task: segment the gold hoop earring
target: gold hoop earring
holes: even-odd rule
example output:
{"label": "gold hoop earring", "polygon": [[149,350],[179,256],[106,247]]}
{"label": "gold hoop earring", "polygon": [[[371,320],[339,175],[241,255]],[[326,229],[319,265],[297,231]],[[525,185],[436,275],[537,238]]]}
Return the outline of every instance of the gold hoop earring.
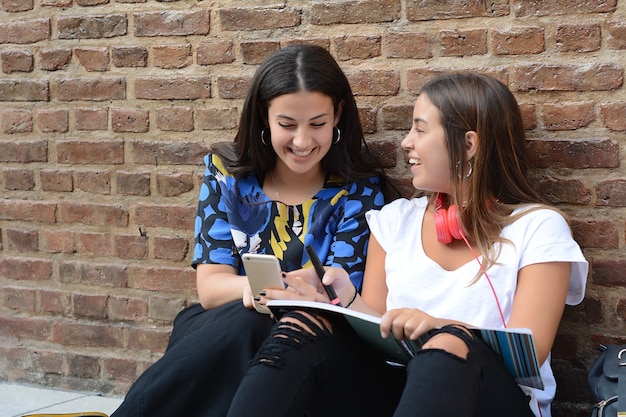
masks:
{"label": "gold hoop earring", "polygon": [[271,139],[270,137],[270,142],[268,143],[265,137],[266,130],[264,129],[262,130],[261,131],[261,141],[263,145],[268,146],[271,144]]}
{"label": "gold hoop earring", "polygon": [[336,129],[337,133],[337,137],[333,139],[332,144],[335,145],[341,140],[341,133],[340,129],[336,126],[333,128]]}

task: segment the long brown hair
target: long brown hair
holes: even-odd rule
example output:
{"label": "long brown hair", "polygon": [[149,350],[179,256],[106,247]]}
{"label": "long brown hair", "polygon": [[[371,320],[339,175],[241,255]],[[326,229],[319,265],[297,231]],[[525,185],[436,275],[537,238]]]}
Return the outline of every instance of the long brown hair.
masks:
{"label": "long brown hair", "polygon": [[[531,210],[548,207],[527,178],[528,163],[526,153],[526,141],[523,121],[517,100],[504,84],[490,76],[470,73],[453,73],[438,77],[428,82],[421,90],[438,109],[446,140],[449,156],[449,169],[452,187],[451,203],[460,208],[461,219],[465,232],[483,257],[485,270],[493,264],[498,255],[493,250],[495,243],[501,241],[500,234],[503,228],[527,212],[523,212],[516,216],[509,215],[515,208],[532,206]],[[479,139],[478,150],[470,162],[466,161],[465,133],[469,131],[477,132]]]}

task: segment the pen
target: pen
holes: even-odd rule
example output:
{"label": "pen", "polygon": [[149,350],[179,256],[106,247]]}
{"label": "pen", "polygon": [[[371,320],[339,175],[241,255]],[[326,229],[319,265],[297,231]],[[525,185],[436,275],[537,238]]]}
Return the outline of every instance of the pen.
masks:
{"label": "pen", "polygon": [[[312,246],[308,245],[305,248],[312,263],[321,282],[325,271],[322,264],[319,258],[315,252]],[[340,299],[336,294],[332,285],[327,285],[323,284],[326,292],[330,299],[330,303],[341,307]]]}

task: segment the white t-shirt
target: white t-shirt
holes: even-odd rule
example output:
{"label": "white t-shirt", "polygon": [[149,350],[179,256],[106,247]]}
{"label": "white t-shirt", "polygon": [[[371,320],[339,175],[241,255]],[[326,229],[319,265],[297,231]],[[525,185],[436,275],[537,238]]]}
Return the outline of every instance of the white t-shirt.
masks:
{"label": "white t-shirt", "polygon": [[[454,271],[445,270],[425,254],[421,239],[422,223],[428,201],[426,196],[409,200],[398,199],[379,210],[371,210],[366,215],[371,232],[386,252],[386,283],[388,288],[387,309],[406,307],[418,308],[435,317],[457,320],[479,327],[504,328],[498,309],[498,301],[505,320],[509,319],[517,283],[517,272],[526,265],[547,262],[571,262],[572,266],[567,301],[567,305],[575,305],[581,302],[584,296],[588,265],[578,245],[573,239],[568,225],[564,218],[554,210],[542,209],[531,211],[503,229],[501,236],[511,242],[503,244],[496,264],[487,269],[487,273],[497,295],[497,301],[484,274],[476,283],[472,283],[480,269],[479,263],[474,259]],[[539,402],[543,417],[550,417],[550,404],[554,397],[556,386],[549,359],[540,367],[545,390],[522,388]]]}

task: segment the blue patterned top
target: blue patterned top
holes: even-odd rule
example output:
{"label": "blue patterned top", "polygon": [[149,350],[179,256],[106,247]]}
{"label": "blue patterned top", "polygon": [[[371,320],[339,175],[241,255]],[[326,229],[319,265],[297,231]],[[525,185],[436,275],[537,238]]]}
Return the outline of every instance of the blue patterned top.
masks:
{"label": "blue patterned top", "polygon": [[241,275],[245,274],[240,256],[245,253],[273,254],[278,258],[282,270],[287,271],[312,266],[303,246],[311,244],[325,265],[345,268],[357,288],[361,289],[369,231],[364,215],[369,209],[380,209],[385,202],[377,176],[347,184],[339,177],[329,175],[324,185],[313,197],[302,204],[290,206],[273,200],[266,195],[255,176],[251,176],[238,180],[227,172],[220,158],[212,153],[203,158],[207,167],[200,191],[195,226],[195,245],[192,266],[199,264],[226,264],[237,268]]}

